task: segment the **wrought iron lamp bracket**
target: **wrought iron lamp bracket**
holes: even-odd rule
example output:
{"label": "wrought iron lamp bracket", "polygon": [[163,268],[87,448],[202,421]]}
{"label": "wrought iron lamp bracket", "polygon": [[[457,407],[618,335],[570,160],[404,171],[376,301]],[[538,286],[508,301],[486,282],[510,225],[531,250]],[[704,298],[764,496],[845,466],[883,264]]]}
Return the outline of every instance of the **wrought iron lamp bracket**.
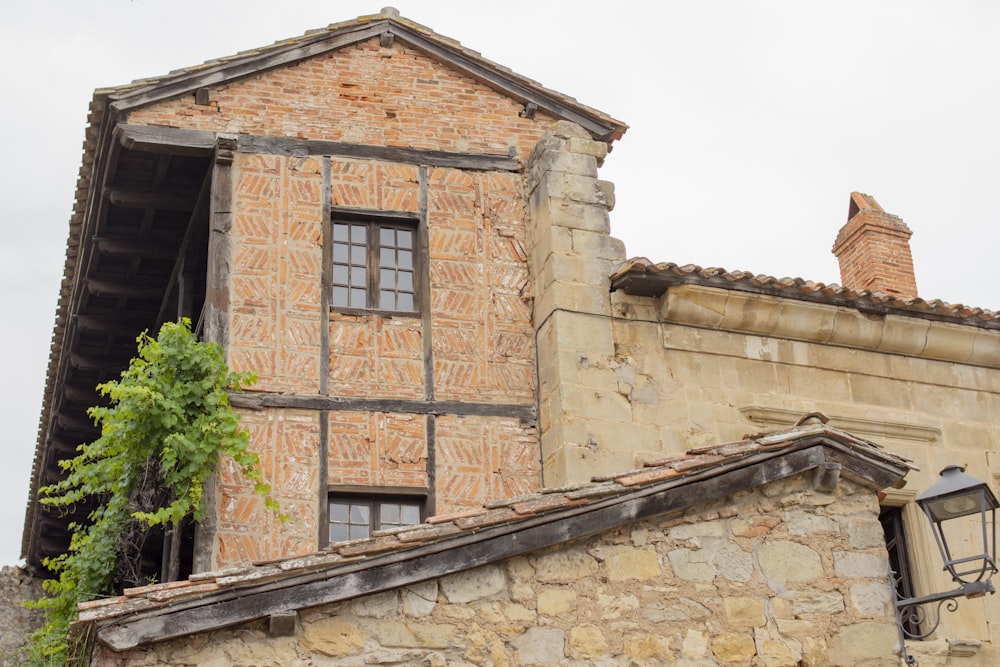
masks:
{"label": "wrought iron lamp bracket", "polygon": [[[907,667],[917,667],[918,661],[907,652],[905,639],[925,639],[935,632],[941,621],[941,611],[942,605],[948,612],[955,612],[958,607],[957,599],[962,597],[971,598],[981,597],[988,593],[993,594],[996,589],[991,581],[979,581],[963,584],[954,590],[917,597],[905,598],[898,597],[895,574],[890,574],[890,581],[895,597],[895,612],[900,641],[900,656]],[[933,624],[928,627],[927,623],[930,615],[927,610],[927,605],[933,605]],[[918,632],[907,631],[907,625],[917,625],[922,629]]]}

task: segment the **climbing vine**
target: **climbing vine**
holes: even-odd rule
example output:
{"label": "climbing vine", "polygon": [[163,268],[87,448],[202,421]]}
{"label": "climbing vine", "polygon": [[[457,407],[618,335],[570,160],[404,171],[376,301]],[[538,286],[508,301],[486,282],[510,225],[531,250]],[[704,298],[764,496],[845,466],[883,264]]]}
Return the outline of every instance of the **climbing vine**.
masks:
{"label": "climbing vine", "polygon": [[198,341],[187,320],[164,324],[155,340],[145,332],[137,338],[138,354],[118,379],[97,386],[100,393],[109,400],[109,405],[89,408],[88,414],[102,430],[97,440],[79,447],[77,457],[59,463],[67,476],[61,481],[41,489],[41,503],[67,511],[89,500],[99,503],[84,523],[70,523],[71,541],[67,552],[44,562],[58,577],[45,582],[46,597],[34,604],[45,611],[46,624],[32,635],[29,649],[32,665],[64,665],[85,657],[86,650],[76,651],[68,644],[70,623],[76,618],[77,604],[116,592],[122,585],[142,585],[139,562],[144,538],[157,526],[178,536],[181,523],[188,518],[200,523],[204,515],[204,488],[222,454],[232,459],[272,511],[278,509],[262,476],[257,455],[248,450],[249,435],[238,427],[238,416],[230,406],[227,390],[238,390],[257,381],[253,372],[233,373],[226,367],[221,346]]}

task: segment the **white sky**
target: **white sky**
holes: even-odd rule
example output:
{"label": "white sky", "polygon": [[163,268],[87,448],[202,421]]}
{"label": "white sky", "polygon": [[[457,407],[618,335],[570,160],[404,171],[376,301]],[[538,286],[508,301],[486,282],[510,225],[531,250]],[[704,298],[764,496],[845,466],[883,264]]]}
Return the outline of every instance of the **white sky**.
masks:
{"label": "white sky", "polygon": [[94,88],[124,83],[293,36],[394,4],[407,19],[420,22],[497,62],[625,121],[631,128],[607,160],[601,176],[616,183],[618,205],[612,215],[612,233],[625,241],[629,256],[832,282],[840,281],[830,247],[847,214],[850,191],[872,193],[887,211],[901,216],[914,233],[911,243],[921,297],[1000,310],[995,264],[1000,237],[998,140],[1000,136],[1000,3],[990,1],[716,0],[530,2],[476,3],[471,0],[324,0],[34,0],[6,4],[0,14],[1,126],[5,128],[0,182],[0,277],[9,288],[2,298],[10,320],[0,331],[0,346],[8,353],[0,416],[9,427],[0,474],[0,564],[17,562],[47,359],[88,104]]}

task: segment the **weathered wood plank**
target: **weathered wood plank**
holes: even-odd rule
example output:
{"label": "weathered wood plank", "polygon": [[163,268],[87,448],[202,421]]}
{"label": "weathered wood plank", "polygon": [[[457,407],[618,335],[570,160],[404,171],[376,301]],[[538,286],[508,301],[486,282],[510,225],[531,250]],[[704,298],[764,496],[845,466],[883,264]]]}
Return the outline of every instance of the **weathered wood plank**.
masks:
{"label": "weathered wood plank", "polygon": [[505,155],[493,155],[381,146],[314,140],[306,140],[284,137],[268,137],[240,135],[239,148],[241,152],[298,156],[322,155],[363,159],[374,159],[402,163],[490,171],[520,171],[520,161]]}
{"label": "weathered wood plank", "polygon": [[185,212],[193,210],[198,196],[198,191],[135,190],[116,188],[106,190],[105,194],[108,200],[112,205],[129,208],[149,208]]}
{"label": "weathered wood plank", "polygon": [[319,606],[459,572],[576,539],[584,538],[625,524],[719,500],[735,492],[759,486],[810,470],[826,458],[824,446],[815,446],[804,450],[758,454],[738,467],[721,468],[651,486],[583,506],[570,508],[511,524],[497,526],[408,550],[391,553],[339,568],[327,574],[321,572],[220,595],[209,595],[205,601],[175,611],[120,621],[99,630],[98,637],[116,651],[143,644],[231,626],[284,611]]}
{"label": "weathered wood plank", "polygon": [[137,240],[129,240],[122,237],[115,237],[103,236],[94,238],[94,243],[99,253],[106,255],[158,259],[172,259],[175,255],[173,249],[161,243]]}
{"label": "weathered wood plank", "polygon": [[134,90],[112,95],[112,106],[117,110],[126,110],[186,93],[193,94],[198,88],[216,85],[245,76],[256,74],[271,68],[289,64],[363,41],[385,32],[385,20],[371,23],[349,28],[332,36],[328,33],[319,34],[315,37],[296,40],[295,44],[285,48],[273,48],[257,55],[250,55],[210,66],[203,66],[186,73],[171,76]]}
{"label": "weathered wood plank", "polygon": [[139,281],[124,283],[117,281],[106,280],[94,278],[86,278],[87,291],[93,295],[103,296],[142,299],[157,299],[161,297],[163,291],[161,287],[144,285]]}
{"label": "weathered wood plank", "polygon": [[534,404],[502,404],[456,401],[361,398],[312,395],[264,394],[252,392],[232,392],[229,400],[234,407],[252,409],[279,408],[343,411],[388,412],[415,414],[450,415],[516,418],[527,423],[536,419],[536,408]]}
{"label": "weathered wood plank", "polygon": [[216,140],[216,133],[212,131],[139,125],[119,124],[115,129],[115,135],[122,146],[128,150],[144,151],[163,154],[211,156],[215,148]]}

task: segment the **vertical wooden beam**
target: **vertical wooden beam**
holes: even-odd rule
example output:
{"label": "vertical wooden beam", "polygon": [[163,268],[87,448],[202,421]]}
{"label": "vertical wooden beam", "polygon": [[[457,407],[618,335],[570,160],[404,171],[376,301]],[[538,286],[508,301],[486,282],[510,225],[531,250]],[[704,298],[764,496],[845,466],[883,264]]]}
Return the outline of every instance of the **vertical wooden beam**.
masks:
{"label": "vertical wooden beam", "polygon": [[[322,254],[320,316],[320,333],[319,394],[325,396],[329,395],[330,362],[330,304],[332,284],[332,229],[331,194],[332,182],[330,157],[323,157],[321,194],[322,200]],[[329,410],[321,410],[318,414],[319,423],[318,470],[318,545],[321,549],[329,544],[329,505],[328,501],[329,483]]]}
{"label": "vertical wooden beam", "polygon": [[[423,345],[425,400],[434,401],[434,368],[430,279],[429,277],[431,260],[428,217],[428,169],[425,164],[418,167],[419,206],[418,237],[420,249],[421,269],[419,278],[420,304],[422,319],[422,341]],[[425,418],[425,425],[427,453],[426,466],[428,494],[426,504],[426,511],[428,516],[436,514],[436,415],[428,414]]]}
{"label": "vertical wooden beam", "polygon": [[[228,359],[228,330],[233,190],[232,166],[237,147],[237,136],[220,134],[217,140],[213,162],[209,216],[208,265],[207,273],[204,335],[205,340],[221,344]],[[215,487],[216,479],[214,474],[205,484],[203,501],[206,509],[203,520],[196,527],[192,571],[196,573],[211,570],[214,564],[214,556],[217,528],[217,513]]]}

